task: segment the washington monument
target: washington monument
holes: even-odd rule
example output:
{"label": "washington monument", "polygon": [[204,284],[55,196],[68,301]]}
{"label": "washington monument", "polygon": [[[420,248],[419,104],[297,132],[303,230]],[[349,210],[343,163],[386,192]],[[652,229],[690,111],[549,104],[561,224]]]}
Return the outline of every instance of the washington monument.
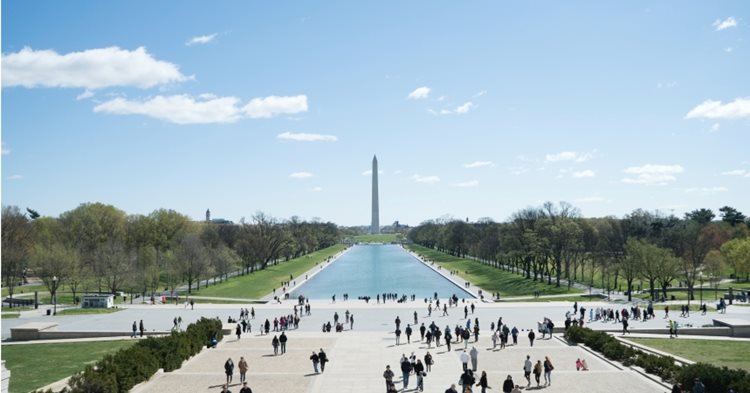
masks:
{"label": "washington monument", "polygon": [[377,158],[374,154],[372,164],[372,212],[370,234],[380,234],[379,221],[379,210],[378,187],[378,167]]}

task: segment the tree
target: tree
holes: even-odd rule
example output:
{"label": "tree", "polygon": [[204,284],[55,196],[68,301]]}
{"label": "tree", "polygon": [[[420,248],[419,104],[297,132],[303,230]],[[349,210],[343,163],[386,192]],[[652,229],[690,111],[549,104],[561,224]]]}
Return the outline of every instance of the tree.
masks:
{"label": "tree", "polygon": [[188,233],[180,240],[177,248],[175,257],[182,277],[187,281],[188,287],[188,293],[192,293],[192,286],[194,282],[199,281],[201,276],[206,274],[210,266],[205,249],[199,235],[195,233]]}
{"label": "tree", "polygon": [[[636,239],[630,238],[627,243],[626,248],[628,256],[625,265],[631,263],[627,260],[634,260],[636,273],[648,281],[652,300],[656,300],[656,284],[660,277],[667,271],[666,277],[671,281],[675,271],[674,269],[664,269],[664,264],[670,264],[674,262],[669,259],[673,259],[670,255],[670,251],[659,247],[645,240]],[[628,284],[629,291],[632,290],[632,285]]]}
{"label": "tree", "polygon": [[11,300],[10,307],[13,307],[12,299],[15,289],[19,284],[23,278],[29,254],[33,244],[33,234],[31,225],[27,217],[21,213],[18,207],[14,206],[4,206],[2,210],[2,278]]}
{"label": "tree", "polygon": [[734,271],[734,276],[738,278],[744,275],[748,281],[748,275],[750,275],[750,238],[746,238],[742,239],[733,239],[726,242],[720,247],[720,250],[725,259]]}
{"label": "tree", "polygon": [[707,255],[705,259],[705,265],[706,271],[709,275],[709,283],[714,282],[718,288],[718,284],[721,279],[721,276],[726,266],[726,261],[722,253],[718,250],[711,250]]}
{"label": "tree", "polygon": [[682,228],[678,254],[681,260],[685,283],[687,284],[689,296],[688,303],[694,299],[694,286],[696,278],[704,262],[705,258],[709,251],[718,247],[722,242],[722,234],[716,226],[708,225],[702,225],[699,221],[693,220],[689,220]]}
{"label": "tree", "polygon": [[657,276],[657,281],[661,287],[664,300],[667,299],[667,288],[671,285],[672,281],[676,278],[682,264],[679,258],[674,257],[670,251],[665,249],[660,249],[662,254],[659,258],[660,262],[658,265]]}
{"label": "tree", "polygon": [[741,223],[745,220],[745,216],[740,212],[736,209],[728,206],[724,206],[718,210],[721,212],[722,221],[726,222],[732,226],[736,226],[736,225]]}
{"label": "tree", "polygon": [[69,278],[71,273],[75,273],[73,267],[78,257],[75,249],[60,242],[49,243],[45,242],[35,245],[31,254],[31,266],[33,266],[35,275],[40,278],[51,294],[56,294],[58,290]]}
{"label": "tree", "polygon": [[715,214],[709,209],[701,208],[702,209],[697,209],[685,214],[685,219],[697,222],[699,224],[704,225],[709,223],[715,218]]}

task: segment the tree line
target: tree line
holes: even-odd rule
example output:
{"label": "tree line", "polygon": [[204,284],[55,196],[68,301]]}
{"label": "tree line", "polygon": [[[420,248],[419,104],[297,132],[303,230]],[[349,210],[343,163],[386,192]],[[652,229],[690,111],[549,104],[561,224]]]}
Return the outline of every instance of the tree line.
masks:
{"label": "tree line", "polygon": [[608,289],[618,288],[624,281],[631,301],[634,280],[639,279],[647,283],[653,300],[657,299],[659,289],[667,298],[667,288],[681,281],[687,289],[690,299],[694,301],[694,289],[697,282],[705,277],[714,280],[719,280],[727,266],[732,269],[734,276],[748,280],[750,273],[750,220],[737,210],[728,206],[720,208],[720,221],[710,209],[698,209],[685,214],[684,218],[638,209],[623,217],[583,218],[577,208],[565,202],[557,204],[548,202],[538,207],[530,207],[514,212],[508,221],[499,223],[487,218],[472,222],[454,219],[428,220],[411,230],[408,236],[415,243],[460,257],[472,256],[497,268],[514,270],[533,280],[546,281],[551,285],[560,286],[562,281],[569,286],[576,282]]}
{"label": "tree line", "polygon": [[75,299],[77,293],[91,291],[114,293],[121,290],[140,294],[155,293],[162,287],[173,291],[182,284],[187,284],[189,292],[205,278],[224,280],[232,273],[245,274],[336,244],[339,239],[339,228],[331,222],[305,221],[296,216],[283,221],[260,212],[247,221],[243,218],[239,224],[219,224],[193,221],[185,215],[173,210],[159,209],[147,215],[129,215],[114,206],[100,203],[85,203],[56,217],[43,217],[33,210],[21,211],[17,206],[3,206],[2,211],[2,281],[12,299],[15,289],[28,274],[38,277],[52,294],[65,285]]}

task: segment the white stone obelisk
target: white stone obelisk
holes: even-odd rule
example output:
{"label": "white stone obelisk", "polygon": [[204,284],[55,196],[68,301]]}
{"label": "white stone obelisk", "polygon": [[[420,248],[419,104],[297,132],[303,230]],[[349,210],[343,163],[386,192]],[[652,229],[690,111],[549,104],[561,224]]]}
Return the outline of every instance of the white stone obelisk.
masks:
{"label": "white stone obelisk", "polygon": [[376,156],[374,155],[372,163],[372,212],[370,234],[380,234],[379,217],[379,209],[378,186],[378,165]]}

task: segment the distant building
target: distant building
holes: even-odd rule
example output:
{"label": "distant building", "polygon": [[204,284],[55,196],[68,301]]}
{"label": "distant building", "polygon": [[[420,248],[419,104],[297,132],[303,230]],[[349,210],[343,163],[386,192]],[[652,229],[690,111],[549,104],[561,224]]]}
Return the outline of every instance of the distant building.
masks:
{"label": "distant building", "polygon": [[206,215],[205,222],[207,223],[219,225],[231,225],[235,224],[232,221],[221,218],[216,218],[212,219],[210,209],[206,209]]}

